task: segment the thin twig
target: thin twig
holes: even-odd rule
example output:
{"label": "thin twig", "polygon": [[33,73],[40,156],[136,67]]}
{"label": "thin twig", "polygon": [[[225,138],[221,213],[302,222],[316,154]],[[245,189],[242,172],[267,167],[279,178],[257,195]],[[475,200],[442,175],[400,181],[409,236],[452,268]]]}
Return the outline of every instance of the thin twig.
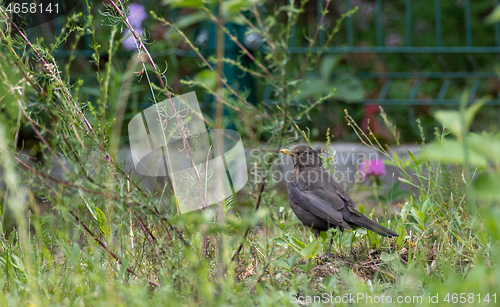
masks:
{"label": "thin twig", "polygon": [[[170,26],[174,28],[183,38],[188,44],[191,48],[205,64],[210,70],[215,71],[216,70],[212,66],[192,43],[182,31],[181,31],[172,24],[158,17],[157,18],[158,20],[164,23],[164,25]],[[251,104],[241,97],[221,76],[217,76],[220,82],[222,82],[226,88],[230,90],[233,95],[234,95],[240,100],[247,106],[251,109],[255,111],[259,111],[256,107]],[[271,116],[266,114],[262,114],[263,117],[267,118],[271,118]]]}
{"label": "thin twig", "polygon": [[77,106],[68,90],[64,85],[62,81],[59,77],[55,68],[55,64],[51,70],[49,64],[40,54],[27,38],[24,34],[22,30],[12,21],[4,10],[0,6],[0,12],[6,17],[4,17],[12,26],[12,27],[16,29],[19,34],[26,43],[33,51],[44,65],[43,64],[44,69],[48,71],[51,76],[59,85],[62,91],[61,92],[67,96],[68,101],[73,103],[81,119],[86,125],[87,129],[89,129],[95,133],[92,127],[81,110]]}
{"label": "thin twig", "polygon": [[[330,3],[330,0],[327,0],[325,4],[324,10],[323,12],[313,39],[310,44],[309,49],[309,51],[303,63],[297,78],[299,81],[305,71],[307,64],[312,53],[312,49],[314,46],[317,40],[318,35],[322,25],[325,17],[327,13],[327,9]],[[293,91],[291,92],[294,92],[297,86],[298,85],[296,85]]]}
{"label": "thin twig", "polygon": [[[95,241],[99,243],[103,248],[105,250],[120,264],[122,264],[122,261],[112,252],[102,240],[100,240],[98,236],[91,231],[71,210],[70,213],[75,219],[85,230],[88,233],[93,237]],[[134,271],[129,267],[127,267],[127,271],[137,277],[140,278],[140,276]],[[154,281],[147,279],[146,279],[150,284],[155,286],[160,287],[160,284]]]}
{"label": "thin twig", "polygon": [[122,10],[118,7],[114,0],[110,0],[111,4],[119,15],[125,19],[124,21],[128,28],[130,32],[134,37],[136,41],[140,43],[140,48],[146,55],[150,63],[154,69],[154,73],[159,81],[165,95],[166,95],[173,112],[177,115],[176,118],[182,138],[184,143],[184,147],[187,151],[190,157],[192,163],[192,167],[199,185],[200,189],[200,197],[204,208],[206,206],[206,202],[203,187],[197,165],[190,147],[189,142],[188,136],[186,134],[186,130],[182,121],[181,115],[176,109],[169,93],[163,80],[162,76],[159,72],[159,70],[151,56],[143,41],[129,22],[127,17],[123,14]]}
{"label": "thin twig", "polygon": [[239,42],[237,38],[233,36],[225,26],[221,23],[217,17],[212,14],[208,8],[204,7],[203,8],[205,11],[214,21],[230,38],[254,63],[266,73],[268,78],[276,78],[266,69],[268,68],[264,67],[262,63],[258,62],[252,54]]}
{"label": "thin twig", "polygon": [[160,256],[158,251],[155,245],[151,240],[150,236],[148,235],[148,231],[147,231],[145,226],[143,222],[139,218],[139,223],[144,234],[150,244],[155,252],[157,256],[158,261],[162,267],[163,269],[163,264],[162,264]]}
{"label": "thin twig", "polygon": [[262,273],[261,274],[257,279],[256,283],[255,284],[252,288],[250,292],[253,292],[257,284],[260,283],[260,282],[262,278],[266,272],[268,268],[272,258],[271,256],[273,253],[276,245],[274,243],[271,251],[268,257],[266,257],[267,259],[266,265],[265,265]]}

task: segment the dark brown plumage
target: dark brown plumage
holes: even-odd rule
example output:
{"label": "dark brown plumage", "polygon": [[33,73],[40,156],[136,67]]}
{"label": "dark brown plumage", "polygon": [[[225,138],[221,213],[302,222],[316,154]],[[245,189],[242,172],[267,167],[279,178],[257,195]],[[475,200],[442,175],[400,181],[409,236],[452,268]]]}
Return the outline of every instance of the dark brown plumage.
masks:
{"label": "dark brown plumage", "polygon": [[320,156],[315,150],[307,146],[296,146],[291,151],[284,149],[282,152],[291,156],[294,163],[294,169],[288,184],[288,195],[289,203],[293,211],[300,221],[306,226],[312,228],[316,237],[318,237],[321,231],[325,231],[331,228],[350,229],[358,227],[362,227],[372,231],[380,235],[389,237],[398,236],[395,232],[380,225],[372,221],[357,211],[352,200],[330,173],[323,168]]}

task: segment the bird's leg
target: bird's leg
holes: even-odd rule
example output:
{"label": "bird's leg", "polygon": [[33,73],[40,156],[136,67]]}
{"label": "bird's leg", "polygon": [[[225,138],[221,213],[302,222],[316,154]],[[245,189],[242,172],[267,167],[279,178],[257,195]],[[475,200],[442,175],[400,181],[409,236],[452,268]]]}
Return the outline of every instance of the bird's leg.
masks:
{"label": "bird's leg", "polygon": [[331,238],[329,246],[326,254],[327,256],[331,256],[333,255],[332,250],[333,240],[334,236],[334,232],[331,232]]}
{"label": "bird's leg", "polygon": [[[312,228],[313,231],[315,236],[315,239],[319,239],[318,238],[320,234],[320,230],[316,229],[317,228]],[[318,257],[316,257],[316,264],[319,265],[320,263],[320,258]]]}
{"label": "bird's leg", "polygon": [[331,252],[333,241],[333,232],[332,235],[329,246],[327,253],[328,256],[333,255],[332,250]]}
{"label": "bird's leg", "polygon": [[319,239],[318,238],[320,234],[320,230],[319,230],[315,228],[313,228],[314,236],[315,234],[315,239]]}

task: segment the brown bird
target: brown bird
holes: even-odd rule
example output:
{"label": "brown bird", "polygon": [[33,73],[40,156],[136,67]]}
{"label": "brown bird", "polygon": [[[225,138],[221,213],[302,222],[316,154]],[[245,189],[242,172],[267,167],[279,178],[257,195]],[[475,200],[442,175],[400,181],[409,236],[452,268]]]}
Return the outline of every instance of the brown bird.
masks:
{"label": "brown bird", "polygon": [[317,238],[321,231],[326,231],[330,228],[349,229],[360,227],[365,228],[383,236],[389,237],[398,236],[395,232],[380,225],[374,222],[357,211],[352,200],[330,173],[323,168],[320,155],[313,149],[307,146],[296,146],[290,151],[286,149],[280,151],[291,156],[294,164],[294,169],[290,179],[287,184],[289,204],[295,214],[304,225],[311,228]]}

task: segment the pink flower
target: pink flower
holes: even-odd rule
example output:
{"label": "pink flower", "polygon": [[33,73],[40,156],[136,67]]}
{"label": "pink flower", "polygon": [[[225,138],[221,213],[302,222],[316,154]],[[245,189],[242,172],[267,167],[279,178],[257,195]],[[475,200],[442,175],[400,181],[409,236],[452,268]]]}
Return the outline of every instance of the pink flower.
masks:
{"label": "pink flower", "polygon": [[368,160],[363,162],[360,167],[360,170],[363,175],[364,179],[365,178],[369,176],[373,176],[378,177],[386,174],[385,166],[382,160],[381,159],[377,159],[375,160]]}

